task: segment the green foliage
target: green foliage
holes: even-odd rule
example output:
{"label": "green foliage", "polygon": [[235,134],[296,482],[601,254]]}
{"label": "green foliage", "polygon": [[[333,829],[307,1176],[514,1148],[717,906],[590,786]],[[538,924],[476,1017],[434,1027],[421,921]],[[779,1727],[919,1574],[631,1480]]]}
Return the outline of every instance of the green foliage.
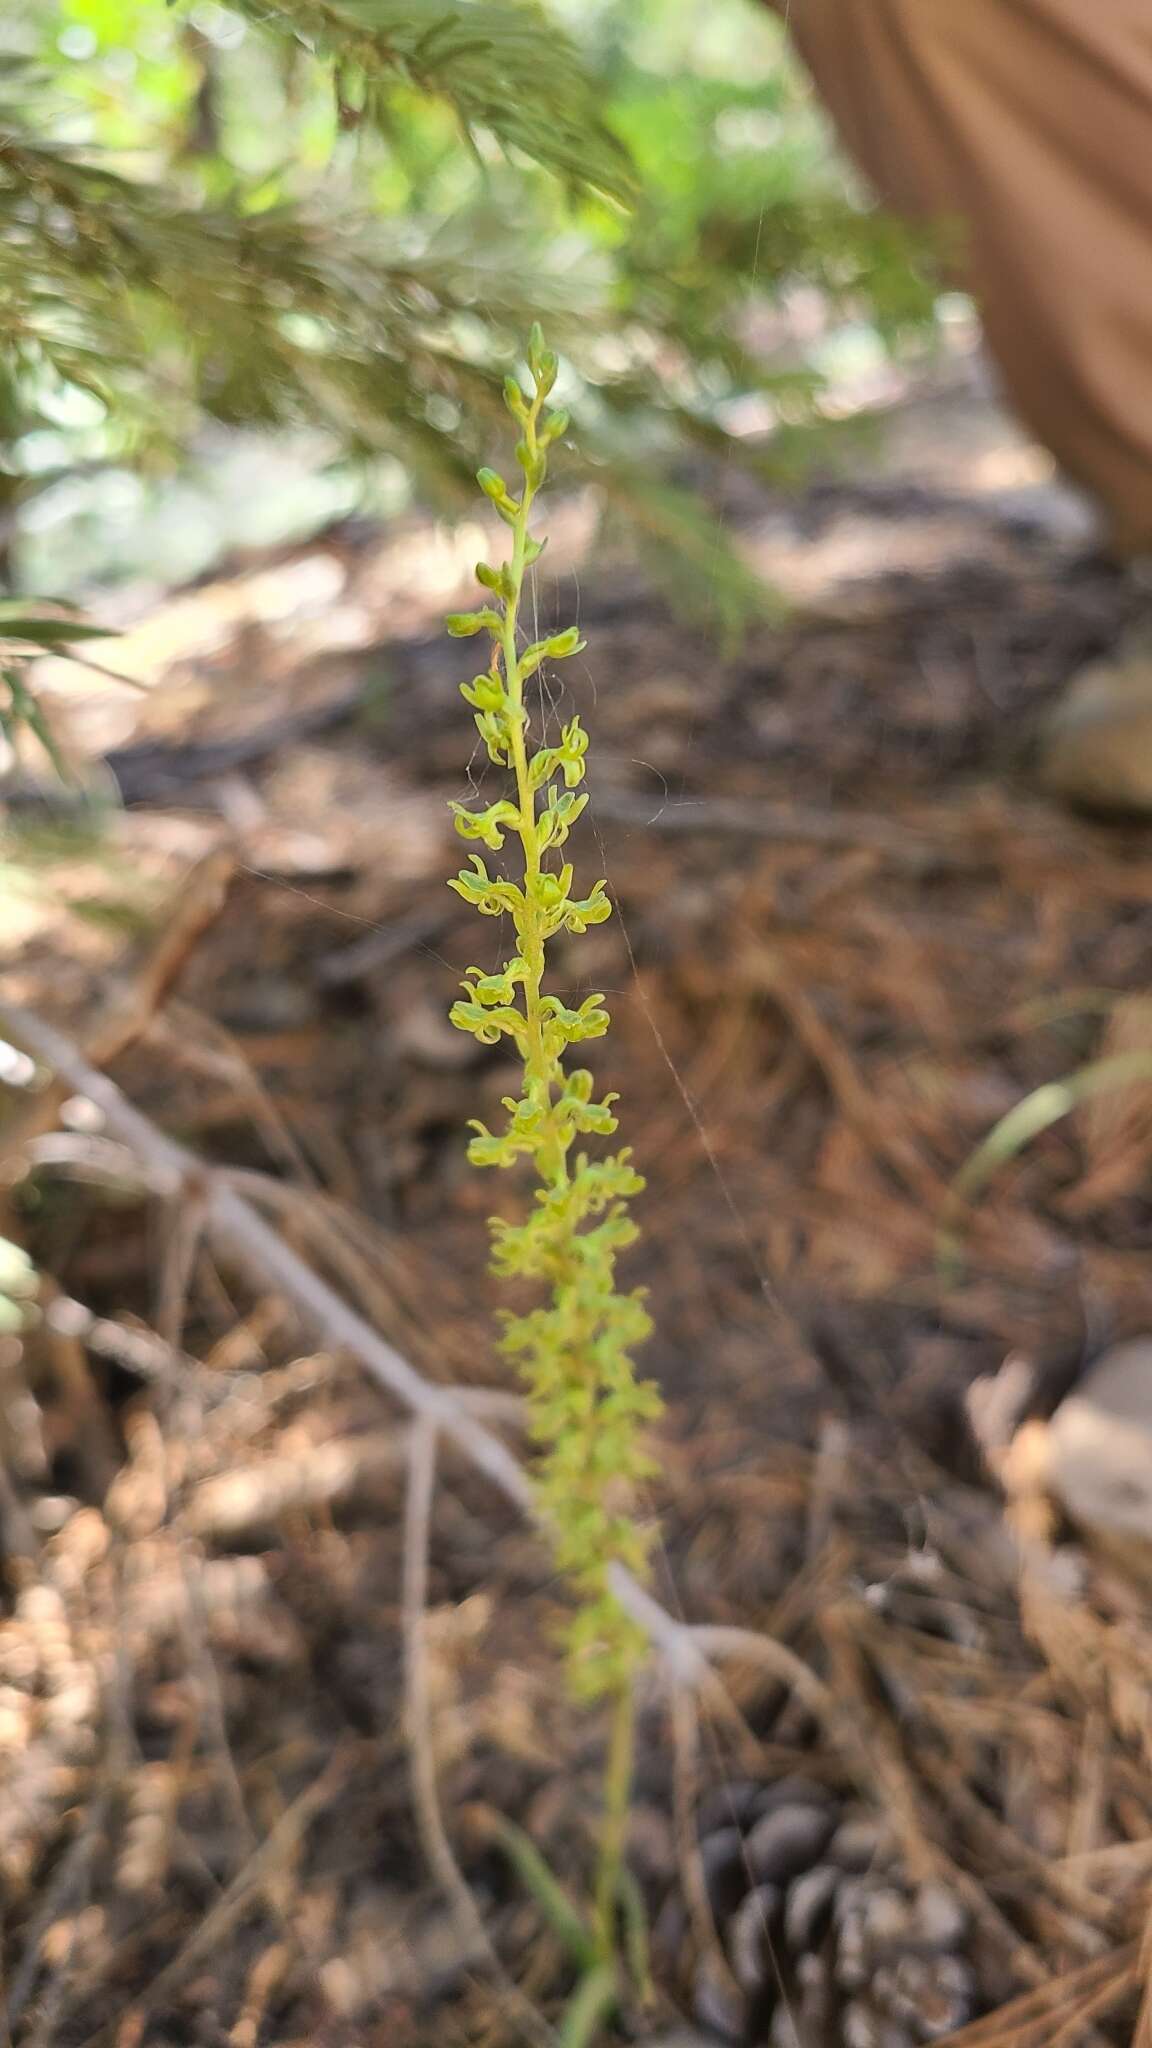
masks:
{"label": "green foliage", "polygon": [[[770,31],[759,38],[744,8],[727,16],[731,41],[722,70],[706,68],[647,47],[646,63],[619,41],[606,61],[615,120],[637,167],[640,197],[620,254],[625,292],[634,315],[692,337],[693,352],[739,386],[748,384],[752,367],[733,314],[758,298],[770,303],[799,285],[816,291],[831,311],[868,320],[891,339],[925,326],[933,305],[924,243],[856,198],[800,83]],[[648,9],[656,20],[668,10]]]}
{"label": "green foliage", "polygon": [[237,10],[263,26],[289,32],[305,49],[327,56],[334,63],[344,122],[373,121],[388,131],[391,94],[399,81],[447,100],[470,139],[483,130],[578,186],[592,186],[619,200],[631,191],[629,158],[603,121],[598,96],[570,41],[532,0],[232,0]]}
{"label": "green foliage", "polygon": [[27,602],[0,601],[0,736],[11,745],[23,728],[34,734],[61,779],[68,779],[68,770],[40,702],[27,680],[28,665],[41,653],[52,652],[65,659],[73,658],[70,652],[76,643],[113,637],[109,630],[76,618],[30,612]]}
{"label": "green foliage", "polygon": [[555,1534],[558,1563],[571,1577],[581,1601],[568,1636],[573,1680],[580,1693],[594,1698],[627,1686],[645,1643],[608,1588],[608,1572],[614,1560],[643,1572],[648,1541],[634,1514],[634,1490],[650,1469],[641,1434],[660,1406],[654,1387],[635,1378],[630,1355],[651,1329],[641,1295],[616,1288],[616,1259],[637,1237],[628,1204],[644,1185],[625,1149],[596,1158],[576,1148],[578,1138],[611,1138],[617,1127],[611,1094],[597,1100],[592,1072],[563,1065],[569,1048],[604,1035],[610,1021],[601,995],[589,995],[575,1009],[544,989],[548,946],[561,933],[581,933],[612,914],[602,879],[581,895],[563,848],[588,798],[582,793],[588,739],[577,716],[566,724],[557,744],[534,747],[524,685],[545,664],[575,655],[585,644],[574,626],[521,647],[517,638],[525,574],[545,545],[530,532],[533,503],[546,478],[549,448],[566,429],[566,415],[546,408],[559,366],[535,328],[529,352],[530,396],[509,378],[504,398],[518,429],[519,493],[489,468],[478,472],[481,488],[511,532],[511,557],[498,568],[481,562],[476,576],[493,601],[446,622],[454,637],[490,636],[490,665],[461,686],[490,759],[514,777],[514,793],[479,810],[453,805],[458,833],[498,852],[511,837],[520,854],[516,878],[493,875],[479,853],[450,885],[484,916],[511,918],[516,950],[497,973],[471,969],[450,1018],[486,1046],[509,1039],[523,1067],[522,1094],[506,1099],[507,1121],[498,1133],[477,1122],[468,1155],[481,1168],[532,1163],[538,1183],[534,1207],[524,1222],[493,1222],[493,1266],[503,1278],[535,1282],[546,1289],[545,1305],[505,1319],[503,1350],[515,1360],[528,1388],[532,1432],[539,1447],[538,1494]]}
{"label": "green foliage", "polygon": [[82,641],[115,637],[113,630],[74,618],[31,614],[26,605],[0,601],[0,643],[13,643],[17,652],[34,653],[67,648]]}
{"label": "green foliage", "polygon": [[[281,176],[250,181],[220,158],[193,176],[174,147],[168,164],[154,123],[122,123],[91,74],[63,75],[55,52],[47,64],[14,63],[0,77],[0,518],[78,466],[178,459],[203,417],[255,430],[318,429],[359,461],[393,454],[422,485],[462,494],[472,466],[454,445],[462,417],[497,406],[499,372],[532,302],[521,284],[532,236],[517,234],[490,209],[465,221],[374,218],[373,166],[363,162],[346,191],[344,176],[314,177],[302,196]],[[330,75],[342,95],[354,57],[372,78],[376,112],[385,80],[441,96],[478,119],[486,78],[491,131],[577,180],[576,135],[582,135],[587,173],[603,189],[623,190],[624,154],[600,123],[570,45],[535,8],[508,0],[431,7],[414,0],[404,6],[253,9],[262,23],[304,35],[309,18],[324,15]],[[72,3],[100,55],[115,32],[106,9]],[[166,80],[189,119],[195,72],[174,56]],[[145,43],[168,11],[157,1],[130,10],[136,42]],[[119,161],[100,145],[109,131],[134,145]],[[534,254],[539,303],[548,306],[547,263]],[[107,57],[137,55],[133,40]]]}
{"label": "green foliage", "polygon": [[77,393],[113,427],[109,453],[176,451],[185,442],[201,409],[230,424],[270,428],[322,424],[360,450],[392,445],[419,461],[442,437],[432,423],[435,394],[477,375],[471,363],[439,346],[435,326],[458,311],[446,271],[414,250],[402,251],[363,222],[333,228],[289,206],[248,214],[233,206],[188,208],[166,193],[92,164],[64,145],[52,145],[0,123],[0,379],[7,378],[10,415],[25,429],[41,408],[75,410]]}
{"label": "green foliage", "polygon": [[559,2048],[590,2048],[599,2035],[602,2027],[611,2017],[619,2002],[619,1988],[616,1973],[610,1962],[605,1962],[590,1969],[584,1976],[566,2011],[559,2033]]}
{"label": "green foliage", "polygon": [[[152,474],[182,459],[206,419],[263,433],[319,432],[317,459],[343,465],[325,489],[398,488],[401,475],[448,509],[461,503],[489,432],[519,336],[538,313],[565,352],[565,402],[580,407],[583,446],[571,476],[592,483],[616,525],[639,539],[674,595],[735,631],[765,598],[685,484],[697,455],[745,458],[784,476],[822,418],[811,368],[762,334],[795,288],[818,292],[838,321],[863,321],[894,337],[929,318],[932,295],[897,232],[855,203],[835,171],[773,25],[736,0],[691,16],[667,1],[461,0],[241,0],[232,9],[152,0],[13,0],[0,42],[40,67],[11,67],[0,93],[0,546],[24,506],[79,470],[97,508],[102,465],[125,464]],[[754,449],[731,434],[732,407],[754,401],[770,441]]]}

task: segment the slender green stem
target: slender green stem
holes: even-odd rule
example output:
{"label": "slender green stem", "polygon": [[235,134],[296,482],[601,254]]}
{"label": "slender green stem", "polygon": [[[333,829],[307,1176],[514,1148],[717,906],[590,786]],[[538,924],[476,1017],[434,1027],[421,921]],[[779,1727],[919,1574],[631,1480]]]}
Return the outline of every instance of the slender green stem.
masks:
{"label": "slender green stem", "polygon": [[635,1748],[635,1689],[630,1679],[622,1684],[616,1698],[604,1782],[604,1807],[596,1895],[596,1934],[601,1953],[607,1957],[615,1956],[620,1887],[631,1793]]}
{"label": "slender green stem", "polygon": [[560,2027],[560,2048],[592,2048],[603,2022],[607,2020],[617,2005],[619,1996],[616,1972],[610,1964],[604,1963],[593,1967],[581,1980],[570,2001]]}
{"label": "slender green stem", "polygon": [[647,1912],[642,1890],[632,1871],[625,1864],[620,1871],[619,1896],[622,1924],[622,1949],[630,1985],[641,2008],[649,2007],[654,2000]]}

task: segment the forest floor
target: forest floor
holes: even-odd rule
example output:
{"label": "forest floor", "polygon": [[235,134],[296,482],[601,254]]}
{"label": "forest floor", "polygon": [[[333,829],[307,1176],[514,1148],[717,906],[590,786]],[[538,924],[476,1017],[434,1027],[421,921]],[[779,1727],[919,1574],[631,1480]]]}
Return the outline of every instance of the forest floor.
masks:
{"label": "forest floor", "polygon": [[[1079,1574],[1055,1629],[1022,1602],[997,1500],[966,1423],[966,1390],[1014,1353],[1032,1361],[1049,1404],[1104,1342],[1152,1326],[1152,1084],[1095,1095],[1005,1164],[961,1213],[950,1185],[993,1124],[1035,1087],[1151,1041],[1152,831],[1070,819],[1029,786],[1033,725],[1078,665],[1112,645],[1136,606],[1129,583],[1092,553],[1078,512],[983,399],[948,391],[905,410],[859,472],[776,496],[731,474],[721,481],[724,528],[790,599],[790,610],[726,653],[618,563],[601,573],[583,553],[582,506],[556,507],[558,573],[538,594],[548,624],[578,615],[589,648],[563,675],[592,734],[591,810],[574,846],[579,872],[606,875],[619,915],[571,947],[571,989],[609,991],[615,1024],[595,1063],[649,1182],[630,1276],[648,1286],[657,1330],[645,1361],[669,1396],[660,1454],[658,1592],[675,1613],[771,1635],[831,1682],[852,1739],[749,1670],[732,1676],[745,1726],[708,1722],[692,1771],[701,1786],[796,1770],[895,1819],[905,1860],[948,1873],[967,1898],[985,2008],[1054,1982],[1050,2003],[1016,2009],[979,2042],[1130,2041],[1141,1893],[1152,1871],[1146,1635],[1139,1605],[1064,1545]],[[402,1691],[405,1439],[397,1411],[347,1358],[317,1350],[288,1307],[198,1248],[194,1202],[158,1203],[90,1105],[73,1098],[55,1118],[11,1090],[10,1225],[52,1278],[41,1328],[3,1350],[7,1583],[0,1629],[0,1864],[8,2041],[21,2048],[87,2044],[395,2048],[523,2038],[428,1881],[410,1799]],[[4,992],[87,1044],[146,1116],[215,1166],[237,1171],[304,1263],[329,1276],[430,1380],[496,1382],[484,1218],[504,1193],[465,1165],[462,1131],[507,1093],[507,1068],[444,1021],[460,972],[500,943],[443,885],[458,862],[446,808],[481,771],[441,613],[463,599],[482,529],[449,535],[413,520],[391,533],[346,528],[221,572],[130,625],[108,663],[147,682],[146,696],[49,672],[77,756],[109,759],[125,803],[96,834],[24,811],[0,936]],[[563,1599],[541,1545],[455,1457],[436,1494],[427,1617],[429,1732],[448,1828],[504,1961],[549,2011],[563,1970],[491,1849],[490,1812],[512,1813],[570,1875],[581,1867],[601,1731],[565,1704],[552,1633]],[[653,1682],[633,1852],[654,1911],[680,1886],[685,1755]],[[655,2025],[692,2006],[692,1969],[666,1967]]]}

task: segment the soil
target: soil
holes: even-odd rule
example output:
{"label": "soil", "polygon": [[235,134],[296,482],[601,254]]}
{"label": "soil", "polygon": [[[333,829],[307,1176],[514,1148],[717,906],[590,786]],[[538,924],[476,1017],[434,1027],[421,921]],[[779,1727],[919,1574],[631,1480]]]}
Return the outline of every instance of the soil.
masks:
{"label": "soil", "polygon": [[[1106,1341],[1148,1328],[1152,1092],[1141,1083],[1083,1098],[959,1202],[952,1184],[990,1129],[1032,1090],[1149,1043],[1152,830],[1066,817],[1033,793],[1027,773],[1035,724],[1071,675],[1139,615],[1136,587],[1088,547],[1076,513],[982,398],[941,394],[935,428],[900,416],[884,461],[783,497],[728,475],[718,486],[722,528],[792,601],[726,653],[707,619],[679,619],[629,565],[588,555],[579,505],[557,507],[559,574],[538,593],[542,621],[580,620],[589,648],[562,676],[592,735],[591,809],[574,842],[579,873],[606,876],[618,913],[557,960],[558,987],[608,993],[615,1024],[595,1063],[649,1182],[630,1276],[649,1289],[656,1330],[645,1361],[669,1399],[659,1455],[657,1590],[675,1613],[775,1636],[827,1677],[856,1722],[851,1741],[750,1671],[733,1676],[745,1728],[708,1721],[697,1787],[796,1766],[901,1814],[906,1852],[946,1858],[974,1887],[988,2007],[1118,1956],[1117,1982],[1071,2039],[1131,2038],[1131,1956],[1151,1825],[1142,1604],[1064,1540],[1087,1657],[1061,1659],[1015,1585],[998,1494],[966,1421],[967,1389],[1014,1353],[1035,1365],[1034,1404],[1049,1407]],[[51,1279],[42,1326],[3,1352],[7,1587],[0,1631],[0,1853],[12,2043],[372,2047],[524,2038],[428,1879],[410,1801],[401,1679],[404,1439],[400,1419],[349,1361],[315,1351],[288,1311],[197,1250],[193,1220],[149,1199],[83,1104],[71,1103],[11,1178],[10,1224]],[[460,652],[438,629],[478,541],[412,525],[391,534],[344,528],[277,558],[235,563],[127,635],[114,665],[149,678],[148,698],[50,673],[77,757],[125,797],[99,835],[24,806],[13,855],[31,881],[7,909],[5,991],[90,1042],[133,994],[222,849],[233,870],[225,899],[192,916],[175,986],[110,1063],[130,1099],[209,1162],[248,1173],[303,1260],[330,1274],[430,1379],[496,1382],[484,1217],[511,1194],[466,1167],[461,1132],[507,1093],[507,1068],[444,1022],[460,972],[499,960],[501,938],[443,888],[456,862],[446,800],[491,785],[458,695]],[[447,1458],[436,1500],[429,1600],[432,1737],[449,1831],[505,1966],[548,2012],[564,1988],[564,1964],[492,1846],[491,1812],[512,1814],[576,1883],[585,1865],[601,1729],[565,1702],[553,1638],[564,1599],[540,1544],[459,1460]],[[633,1852],[654,1911],[679,1882],[668,1701],[651,1683]],[[672,2017],[691,1987],[667,1970],[656,2012]],[[949,479],[938,440],[966,450]]]}

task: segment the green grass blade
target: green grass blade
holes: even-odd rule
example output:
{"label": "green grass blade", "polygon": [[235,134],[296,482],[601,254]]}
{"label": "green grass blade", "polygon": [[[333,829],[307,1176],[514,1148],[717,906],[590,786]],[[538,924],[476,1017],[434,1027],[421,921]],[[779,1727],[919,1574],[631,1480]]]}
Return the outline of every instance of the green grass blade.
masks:
{"label": "green grass blade", "polygon": [[9,641],[21,641],[42,649],[67,647],[68,643],[117,637],[116,630],[73,619],[33,616],[22,612],[8,617],[0,610],[0,638]]}
{"label": "green grass blade", "polygon": [[1137,1081],[1152,1079],[1152,1051],[1135,1051],[1110,1056],[1087,1065],[1060,1080],[1041,1086],[1008,1111],[981,1142],[951,1183],[938,1240],[938,1263],[943,1279],[954,1282],[959,1268],[962,1211],[967,1210],[997,1172],[1042,1134],[1084,1102]]}
{"label": "green grass blade", "polygon": [[629,1975],[641,2005],[649,2005],[653,1998],[653,1985],[651,1973],[648,1916],[641,1888],[632,1872],[625,1868],[620,1871],[619,1897],[623,1927],[623,1947]]}
{"label": "green grass blade", "polygon": [[559,2036],[561,2048],[593,2048],[603,2025],[618,2004],[618,1988],[615,1970],[610,1964],[600,1963],[588,1970],[574,1992],[561,2023]]}
{"label": "green grass blade", "polygon": [[536,1901],[549,1925],[578,1964],[589,1968],[596,1959],[596,1948],[591,1928],[530,1837],[503,1816],[492,1816],[492,1831],[527,1890]]}

